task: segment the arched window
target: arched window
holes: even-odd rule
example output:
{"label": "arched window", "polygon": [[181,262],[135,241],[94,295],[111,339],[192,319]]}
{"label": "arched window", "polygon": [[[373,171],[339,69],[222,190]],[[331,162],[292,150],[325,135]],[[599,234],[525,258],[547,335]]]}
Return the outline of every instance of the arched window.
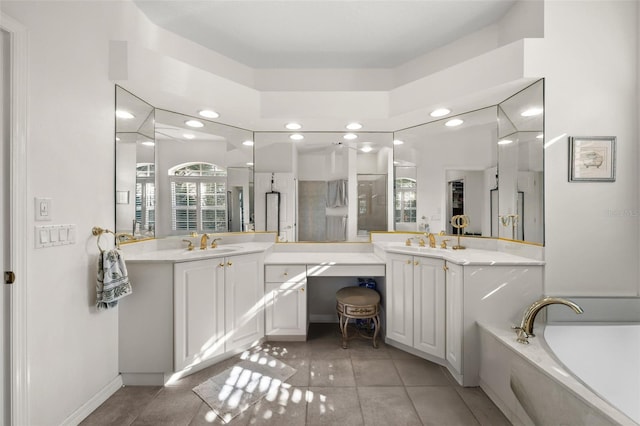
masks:
{"label": "arched window", "polygon": [[136,222],[141,224],[144,230],[151,230],[155,229],[155,167],[153,163],[137,163],[136,168],[135,213]]}
{"label": "arched window", "polygon": [[185,163],[172,168],[168,171],[171,189],[172,225],[172,230],[179,234],[183,231],[208,232],[224,232],[228,231],[227,214],[226,170],[214,164],[204,163]]}
{"label": "arched window", "polygon": [[416,193],[417,187],[415,178],[413,179],[404,177],[395,179],[395,223],[416,223]]}

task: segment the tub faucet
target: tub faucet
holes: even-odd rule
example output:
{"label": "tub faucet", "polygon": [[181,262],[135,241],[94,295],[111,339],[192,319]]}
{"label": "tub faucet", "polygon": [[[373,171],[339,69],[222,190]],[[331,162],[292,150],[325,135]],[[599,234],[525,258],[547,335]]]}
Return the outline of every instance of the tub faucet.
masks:
{"label": "tub faucet", "polygon": [[217,242],[222,240],[222,238],[216,238],[212,240],[211,245],[212,250],[213,248],[217,248],[218,244]]}
{"label": "tub faucet", "polygon": [[201,250],[205,250],[207,247],[207,243],[209,236],[209,235],[205,233],[205,234],[202,235],[200,242],[200,248]]}
{"label": "tub faucet", "polygon": [[533,332],[533,326],[536,316],[540,310],[546,306],[553,304],[562,304],[570,307],[578,314],[582,314],[583,310],[580,306],[569,300],[557,297],[546,297],[536,301],[527,308],[523,316],[522,322],[519,327],[513,327],[516,331],[518,336],[517,340],[519,343],[528,344],[528,337],[535,336]]}

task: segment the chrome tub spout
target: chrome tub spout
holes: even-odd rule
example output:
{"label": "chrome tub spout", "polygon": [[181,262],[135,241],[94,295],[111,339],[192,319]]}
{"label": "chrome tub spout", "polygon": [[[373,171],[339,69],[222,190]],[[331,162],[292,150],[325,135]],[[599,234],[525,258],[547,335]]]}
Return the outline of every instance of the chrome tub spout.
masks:
{"label": "chrome tub spout", "polygon": [[533,327],[536,316],[541,309],[549,305],[556,304],[561,304],[570,307],[577,314],[583,314],[583,309],[575,303],[567,299],[556,297],[546,297],[536,301],[527,308],[523,316],[521,323],[519,327],[513,327],[516,331],[518,335],[517,341],[524,344],[528,344],[528,337],[536,335],[533,332]]}

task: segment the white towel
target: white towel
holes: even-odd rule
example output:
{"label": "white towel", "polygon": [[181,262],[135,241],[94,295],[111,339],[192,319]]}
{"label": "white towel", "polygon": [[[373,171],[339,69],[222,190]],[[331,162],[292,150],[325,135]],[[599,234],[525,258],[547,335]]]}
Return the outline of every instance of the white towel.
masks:
{"label": "white towel", "polygon": [[96,290],[97,296],[97,309],[107,309],[117,306],[118,300],[132,293],[132,288],[129,281],[126,266],[121,252],[116,249],[103,251],[99,256]]}

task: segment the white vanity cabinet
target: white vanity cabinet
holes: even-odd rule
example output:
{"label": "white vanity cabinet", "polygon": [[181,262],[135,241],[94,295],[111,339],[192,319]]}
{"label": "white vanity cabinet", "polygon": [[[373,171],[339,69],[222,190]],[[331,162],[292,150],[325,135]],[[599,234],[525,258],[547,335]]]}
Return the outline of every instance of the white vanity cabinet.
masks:
{"label": "white vanity cabinet", "polygon": [[119,304],[119,363],[124,383],[128,385],[161,385],[165,383],[169,375],[190,366],[192,372],[257,343],[264,337],[264,264],[261,252],[183,262],[138,262],[127,265],[134,292]]}
{"label": "white vanity cabinet", "polygon": [[437,358],[445,358],[445,285],[444,260],[390,253],[387,256],[387,297],[386,306],[387,338]]}
{"label": "white vanity cabinet", "polygon": [[307,326],[307,281],[305,265],[265,265],[265,334],[269,340],[306,340]]}
{"label": "white vanity cabinet", "polygon": [[174,264],[174,316],[175,320],[174,355],[175,370],[180,370],[191,364],[209,359],[225,353],[225,281],[225,264],[224,259],[212,259],[178,263]]}

